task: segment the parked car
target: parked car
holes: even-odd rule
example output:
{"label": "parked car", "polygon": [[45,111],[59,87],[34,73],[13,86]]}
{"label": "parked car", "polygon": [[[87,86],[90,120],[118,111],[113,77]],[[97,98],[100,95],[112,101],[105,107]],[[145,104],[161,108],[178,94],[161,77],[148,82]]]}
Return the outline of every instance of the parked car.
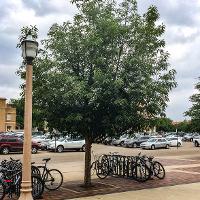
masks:
{"label": "parked car", "polygon": [[[23,141],[22,139],[18,137],[8,136],[2,136],[4,137],[0,137],[0,152],[3,154],[9,154],[9,152],[22,152],[23,150]],[[32,143],[32,153],[36,154],[39,148],[39,145],[37,143],[33,142]]]}
{"label": "parked car", "polygon": [[131,142],[137,140],[136,136],[132,136],[132,137],[125,139],[123,146],[126,147],[133,147],[129,144],[133,143]]}
{"label": "parked car", "polygon": [[129,136],[125,134],[119,137],[121,138],[118,139],[114,139],[113,138],[112,143],[114,146],[119,146],[117,145],[122,146],[123,146],[124,142],[128,137]]}
{"label": "parked car", "polygon": [[200,145],[200,136],[195,137],[193,138],[193,142],[195,146],[195,147],[199,147]]}
{"label": "parked car", "polygon": [[40,136],[34,137],[33,136],[32,141],[38,143],[40,147],[41,150],[47,150],[47,145],[48,147],[49,142],[53,141],[52,140],[43,135],[44,136]]}
{"label": "parked car", "polygon": [[182,139],[179,137],[170,137],[165,139],[167,139],[168,142],[169,140],[169,145],[173,147],[174,146],[178,147],[177,146],[179,147],[182,146]]}
{"label": "parked car", "polygon": [[47,145],[47,150],[51,151],[55,151],[55,147],[56,149],[56,151],[60,153],[64,151],[65,150],[72,150],[85,151],[85,140],[79,139],[74,139],[66,138],[68,139],[63,138],[56,141],[56,142],[54,141],[50,142],[48,146]]}
{"label": "parked car", "polygon": [[107,137],[101,142],[106,145],[111,145],[113,139],[110,137]]}
{"label": "parked car", "polygon": [[126,146],[135,148],[137,147],[140,147],[140,144],[147,141],[152,137],[149,136],[143,136],[138,138],[128,141],[130,142],[126,144],[128,145]]}
{"label": "parked car", "polygon": [[153,150],[159,148],[169,148],[170,145],[168,141],[164,138],[152,138],[147,141],[140,144],[140,147],[143,149],[151,149]]}
{"label": "parked car", "polygon": [[191,141],[192,142],[194,137],[196,137],[200,135],[197,133],[189,133],[187,134],[183,137],[184,142],[185,141]]}

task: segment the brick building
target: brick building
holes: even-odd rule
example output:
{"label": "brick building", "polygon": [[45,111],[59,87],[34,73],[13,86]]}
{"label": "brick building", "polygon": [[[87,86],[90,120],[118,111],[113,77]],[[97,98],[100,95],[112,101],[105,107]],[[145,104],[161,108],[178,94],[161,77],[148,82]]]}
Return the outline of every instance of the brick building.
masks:
{"label": "brick building", "polygon": [[12,105],[6,103],[6,98],[1,98],[0,96],[0,132],[2,132],[10,130],[15,130],[16,128],[16,108],[13,108]]}

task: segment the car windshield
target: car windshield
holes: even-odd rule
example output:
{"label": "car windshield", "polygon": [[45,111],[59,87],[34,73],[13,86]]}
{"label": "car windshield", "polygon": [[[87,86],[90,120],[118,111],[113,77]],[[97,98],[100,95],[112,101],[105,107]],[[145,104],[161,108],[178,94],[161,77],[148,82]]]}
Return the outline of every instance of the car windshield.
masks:
{"label": "car windshield", "polygon": [[148,142],[154,142],[158,139],[153,138],[151,139],[149,139]]}

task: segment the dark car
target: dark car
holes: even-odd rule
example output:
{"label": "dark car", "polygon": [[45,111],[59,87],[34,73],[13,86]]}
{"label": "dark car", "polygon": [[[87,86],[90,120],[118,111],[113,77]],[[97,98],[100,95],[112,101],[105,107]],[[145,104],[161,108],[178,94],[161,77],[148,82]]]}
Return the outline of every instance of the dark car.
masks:
{"label": "dark car", "polygon": [[132,143],[128,145],[131,147],[135,147],[133,148],[140,147],[140,144],[144,142],[145,142],[151,138],[150,136],[143,136],[135,140],[133,140],[130,142]]}
{"label": "dark car", "polygon": [[[8,154],[10,152],[22,152],[23,150],[23,141],[22,139],[18,137],[4,136],[2,137],[1,135],[0,140],[0,152],[3,154]],[[32,142],[32,153],[36,154],[39,148],[40,148],[38,144],[34,142]]]}

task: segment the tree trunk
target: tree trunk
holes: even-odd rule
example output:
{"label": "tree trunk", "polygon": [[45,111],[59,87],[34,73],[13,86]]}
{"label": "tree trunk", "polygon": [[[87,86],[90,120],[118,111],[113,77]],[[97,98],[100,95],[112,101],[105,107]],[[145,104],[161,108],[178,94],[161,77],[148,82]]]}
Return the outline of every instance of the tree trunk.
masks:
{"label": "tree trunk", "polygon": [[91,164],[91,153],[92,141],[90,137],[88,136],[86,136],[85,139],[85,167],[84,182],[84,186],[86,187],[90,187],[91,185],[91,172],[90,168]]}

